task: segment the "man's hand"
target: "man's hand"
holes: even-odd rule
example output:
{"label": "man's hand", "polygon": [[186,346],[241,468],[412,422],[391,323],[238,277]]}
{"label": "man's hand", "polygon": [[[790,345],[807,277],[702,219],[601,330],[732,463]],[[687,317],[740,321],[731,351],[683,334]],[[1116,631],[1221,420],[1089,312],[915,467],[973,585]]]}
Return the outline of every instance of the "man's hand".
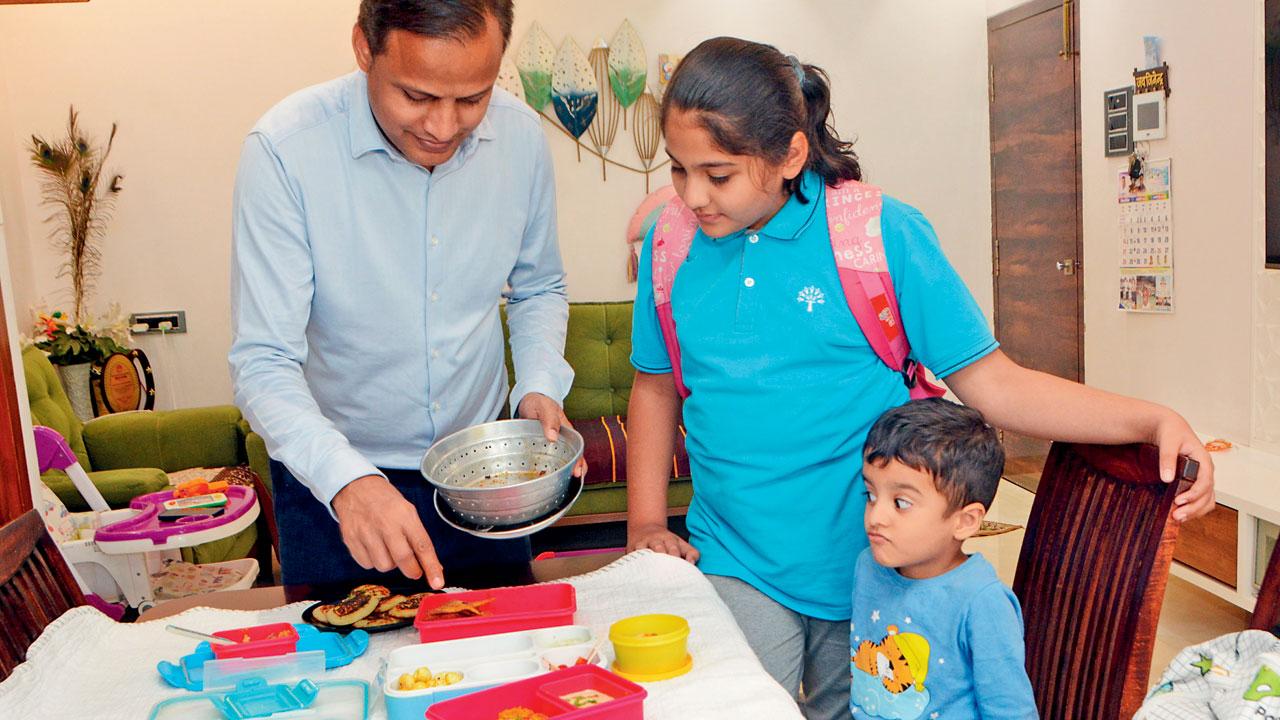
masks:
{"label": "man's hand", "polygon": [[387,572],[397,568],[408,578],[415,579],[425,576],[431,588],[440,589],[444,586],[443,569],[435,554],[433,545],[418,515],[416,507],[405,499],[386,478],[379,475],[367,475],[354,480],[339,491],[332,500],[332,507],[338,518],[343,540],[355,561],[363,568]]}
{"label": "man's hand", "polygon": [[657,552],[684,559],[691,563],[696,564],[700,557],[699,551],[687,542],[671,531],[663,524],[647,524],[628,529],[627,552],[647,548]]}
{"label": "man's hand", "polygon": [[[538,420],[542,425],[546,439],[553,442],[557,439],[561,427],[572,427],[559,404],[547,396],[540,393],[528,393],[521,399],[517,412],[517,417]],[[584,477],[587,469],[585,458],[581,458],[573,469],[573,476],[578,477]]]}

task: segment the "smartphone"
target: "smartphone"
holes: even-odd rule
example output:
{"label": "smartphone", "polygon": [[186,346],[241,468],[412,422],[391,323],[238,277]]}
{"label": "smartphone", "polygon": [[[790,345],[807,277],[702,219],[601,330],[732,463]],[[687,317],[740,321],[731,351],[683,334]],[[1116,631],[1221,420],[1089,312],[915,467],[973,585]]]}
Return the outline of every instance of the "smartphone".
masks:
{"label": "smartphone", "polygon": [[220,507],[197,507],[195,508],[184,508],[167,510],[163,511],[158,515],[158,519],[162,522],[173,522],[183,518],[204,516],[209,517],[218,517],[224,513],[224,508]]}
{"label": "smartphone", "polygon": [[172,510],[190,508],[219,507],[225,506],[227,502],[227,496],[223,493],[211,493],[192,497],[178,498],[169,500],[164,502],[162,506],[164,510]]}

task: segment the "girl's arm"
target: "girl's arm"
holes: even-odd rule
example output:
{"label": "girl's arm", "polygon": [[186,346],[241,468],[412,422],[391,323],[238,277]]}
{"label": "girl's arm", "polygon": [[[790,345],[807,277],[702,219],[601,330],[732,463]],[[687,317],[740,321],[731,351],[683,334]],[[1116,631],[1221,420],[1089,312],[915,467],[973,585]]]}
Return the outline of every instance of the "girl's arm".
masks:
{"label": "girl's arm", "polygon": [[1019,366],[999,349],[948,377],[944,380],[963,402],[979,410],[993,426],[1034,437],[1071,442],[1110,444],[1145,442],[1154,444],[1159,448],[1161,477],[1166,482],[1173,481],[1178,454],[1184,454],[1200,463],[1199,474],[1193,486],[1176,498],[1175,520],[1182,521],[1204,515],[1214,507],[1214,467],[1208,452],[1185,420],[1169,408],[1153,403],[1110,393]]}
{"label": "girl's arm", "polygon": [[672,374],[652,374],[637,371],[630,396],[627,420],[627,494],[628,500],[627,551],[646,548],[697,563],[699,555],[697,550],[667,528],[667,492],[671,471],[671,459],[674,453],[674,440],[680,416],[680,399],[676,390]]}

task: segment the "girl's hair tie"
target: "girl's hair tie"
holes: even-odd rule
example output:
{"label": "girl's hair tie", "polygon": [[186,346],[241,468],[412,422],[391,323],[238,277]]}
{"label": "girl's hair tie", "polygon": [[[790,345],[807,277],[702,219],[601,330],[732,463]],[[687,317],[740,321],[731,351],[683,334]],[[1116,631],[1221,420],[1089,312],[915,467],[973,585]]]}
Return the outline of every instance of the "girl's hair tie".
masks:
{"label": "girl's hair tie", "polygon": [[805,72],[803,66],[797,58],[793,55],[787,55],[786,58],[790,64],[800,85],[803,86],[805,77]]}

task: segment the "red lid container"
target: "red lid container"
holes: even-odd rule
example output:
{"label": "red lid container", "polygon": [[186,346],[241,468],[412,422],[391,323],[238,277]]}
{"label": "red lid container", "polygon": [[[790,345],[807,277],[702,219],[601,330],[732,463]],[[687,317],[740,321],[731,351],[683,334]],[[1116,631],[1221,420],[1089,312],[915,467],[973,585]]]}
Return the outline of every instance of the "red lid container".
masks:
{"label": "red lid container", "polygon": [[515,682],[434,704],[426,712],[426,720],[497,720],[501,711],[523,708],[557,720],[643,720],[643,702],[648,693],[640,686],[595,665],[582,665]]}
{"label": "red lid container", "polygon": [[[415,622],[422,643],[572,624],[576,605],[576,594],[573,586],[565,583],[499,588],[456,593],[433,594],[423,598]],[[458,613],[439,616],[440,611],[454,609],[474,608],[479,614]]]}
{"label": "red lid container", "polygon": [[234,645],[218,643],[209,643],[215,658],[222,659],[240,657],[260,657],[282,655],[295,652],[299,636],[297,630],[290,623],[275,623],[215,632],[211,635],[235,641]]}

